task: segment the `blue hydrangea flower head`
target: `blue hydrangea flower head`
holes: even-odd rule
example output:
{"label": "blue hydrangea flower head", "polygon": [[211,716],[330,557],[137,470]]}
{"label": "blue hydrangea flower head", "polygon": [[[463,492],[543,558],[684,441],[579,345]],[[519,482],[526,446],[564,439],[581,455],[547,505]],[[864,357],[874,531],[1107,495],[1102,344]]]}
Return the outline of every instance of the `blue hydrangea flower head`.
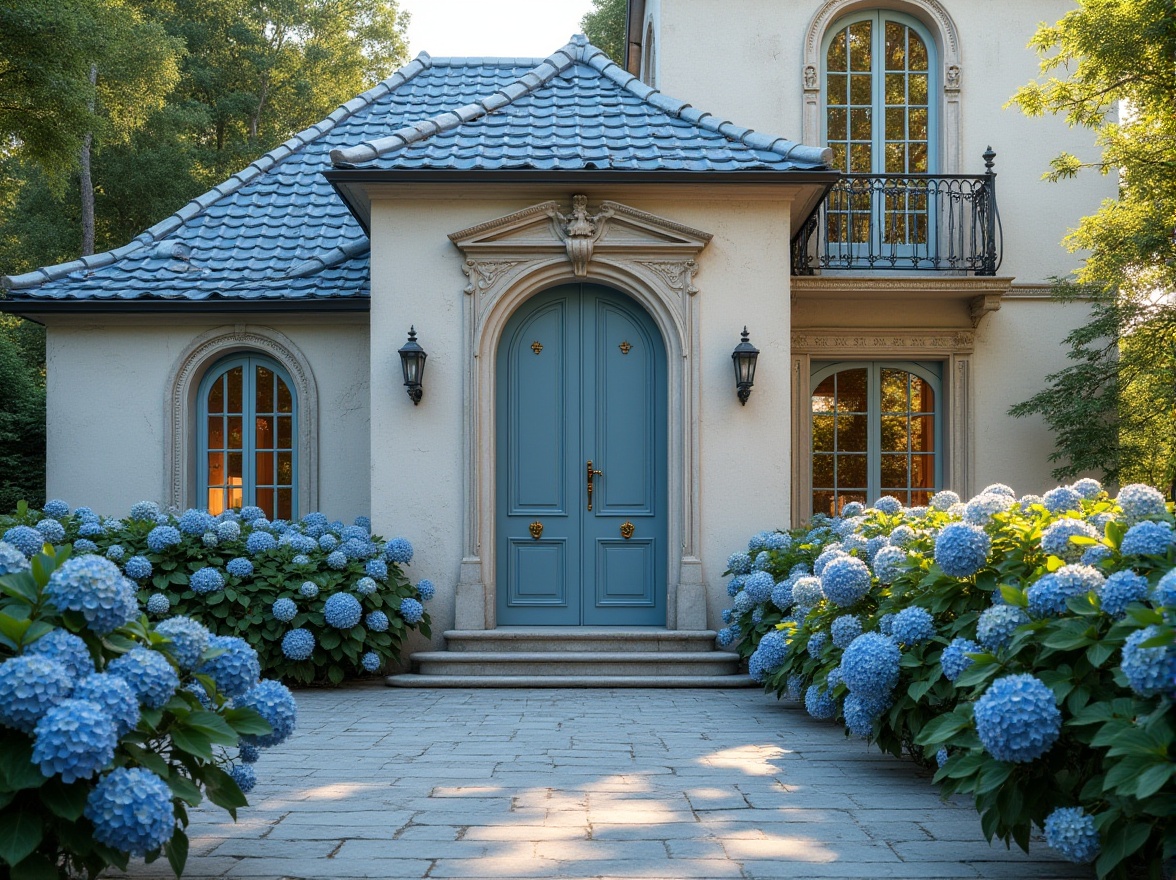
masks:
{"label": "blue hydrangea flower head", "polygon": [[860,618],[854,615],[843,615],[836,618],[830,626],[830,633],[835,646],[843,648],[848,647],[862,632],[862,624]]}
{"label": "blue hydrangea flower head", "polygon": [[196,671],[209,675],[223,694],[230,698],[235,698],[243,694],[256,684],[260,675],[260,663],[256,650],[240,637],[212,635],[209,640],[209,649],[222,650],[220,654],[205,661]]}
{"label": "blue hydrangea flower head", "polygon": [[984,526],[991,522],[994,516],[1007,510],[1015,504],[1014,500],[1006,495],[995,493],[977,495],[964,506],[963,520],[968,523],[979,526]]}
{"label": "blue hydrangea flower head", "polygon": [[169,525],[158,525],[148,533],[147,542],[149,549],[155,553],[162,553],[175,546],[181,544],[183,539],[179,529]]}
{"label": "blue hydrangea flower head", "polygon": [[92,674],[95,670],[94,662],[84,640],[78,636],[57,627],[24,647],[24,654],[43,656],[61,663],[72,678],[77,679]]}
{"label": "blue hydrangea flower head", "polygon": [[899,513],[903,508],[902,502],[898,499],[892,496],[887,495],[879,498],[873,505],[874,509],[886,515],[893,515]]}
{"label": "blue hydrangea flower head", "polygon": [[257,780],[256,773],[253,765],[246,763],[233,766],[229,772],[230,777],[234,780],[243,794],[248,794],[255,788]]}
{"label": "blue hydrangea flower head", "polygon": [[1047,845],[1068,861],[1080,864],[1087,864],[1094,861],[1101,851],[1100,837],[1094,823],[1094,818],[1079,807],[1058,807],[1045,819],[1044,828]]}
{"label": "blue hydrangea flower head", "polygon": [[1053,691],[1039,679],[1029,674],[1015,674],[995,680],[975,704],[974,716],[977,733],[984,747],[996,760],[1017,763],[1031,762],[1048,752],[1060,735],[1062,719]]}
{"label": "blue hydrangea flower head", "polygon": [[358,624],[362,615],[362,609],[359,601],[352,594],[345,592],[340,592],[332,595],[326,600],[324,607],[324,617],[327,624],[338,629],[350,629]]}
{"label": "blue hydrangea flower head", "polygon": [[108,673],[94,673],[79,680],[70,699],[90,701],[101,707],[104,713],[108,715],[114,725],[116,736],[121,737],[136,727],[140,718],[139,703],[135,693],[127,682],[119,676]]}
{"label": "blue hydrangea flower head", "polygon": [[948,490],[944,490],[934,494],[929,503],[930,508],[940,511],[948,511],[953,506],[961,501],[960,496],[955,492]]}
{"label": "blue hydrangea flower head", "polygon": [[1081,564],[1086,565],[1094,566],[1110,558],[1113,554],[1111,549],[1103,544],[1096,544],[1098,545],[1088,546],[1079,560]]}
{"label": "blue hydrangea flower head", "polygon": [[370,673],[375,673],[381,668],[383,664],[378,654],[373,651],[368,651],[363,654],[361,658],[361,665],[364,670]]}
{"label": "blue hydrangea flower head", "polygon": [[829,545],[818,555],[813,564],[813,574],[818,577],[822,575],[826,566],[833,560],[847,555],[840,542]]}
{"label": "blue hydrangea flower head", "polygon": [[1077,562],[1085,552],[1087,546],[1071,543],[1071,537],[1083,537],[1097,540],[1100,536],[1094,527],[1082,520],[1072,517],[1063,517],[1050,524],[1043,533],[1041,540],[1042,549],[1047,554],[1059,557],[1068,562]]}
{"label": "blue hydrangea flower head", "polygon": [[1141,521],[1131,526],[1123,537],[1120,547],[1120,553],[1124,556],[1136,555],[1153,556],[1166,554],[1174,541],[1174,535],[1171,527],[1167,522]]}
{"label": "blue hydrangea flower head", "polygon": [[253,563],[249,559],[242,557],[235,557],[226,564],[226,571],[231,575],[239,579],[243,579],[252,576],[254,569]]}
{"label": "blue hydrangea flower head", "polygon": [[206,511],[192,508],[185,511],[179,518],[178,523],[180,531],[189,536],[201,535],[215,527],[215,519]]}
{"label": "blue hydrangea flower head", "polygon": [[37,529],[22,525],[9,528],[4,534],[2,540],[18,550],[28,559],[40,553],[45,542],[44,536]]}
{"label": "blue hydrangea flower head", "polygon": [[935,620],[925,608],[921,608],[916,605],[912,605],[894,614],[894,620],[890,620],[890,634],[898,644],[913,647],[935,638]]}
{"label": "blue hydrangea flower head", "polygon": [[1150,600],[1154,607],[1159,608],[1176,609],[1176,568],[1162,576],[1153,591]]}
{"label": "blue hydrangea flower head", "polygon": [[377,591],[378,586],[374,579],[365,575],[357,581],[354,587],[356,593],[364,597],[369,596]]}
{"label": "blue hydrangea flower head", "polygon": [[419,601],[411,597],[407,597],[401,600],[399,608],[400,615],[406,623],[413,625],[417,624],[423,619],[424,613],[423,607]]}
{"label": "blue hydrangea flower head", "polygon": [[1103,486],[1099,481],[1092,478],[1083,478],[1072,484],[1070,488],[1077,492],[1083,499],[1092,500],[1098,497],[1103,491]]}
{"label": "blue hydrangea flower head", "polygon": [[858,557],[868,555],[868,541],[861,535],[857,533],[852,533],[845,536],[841,542],[841,548],[845,554],[857,553]]}
{"label": "blue hydrangea flower head", "polygon": [[1130,570],[1121,570],[1109,576],[1099,594],[1100,606],[1104,613],[1119,619],[1125,617],[1127,607],[1134,602],[1142,602],[1148,595],[1148,582],[1146,578]]}
{"label": "blue hydrangea flower head", "polygon": [[289,546],[300,554],[308,554],[313,553],[319,550],[319,546],[316,540],[304,535],[287,533],[282,539],[288,539]]}
{"label": "blue hydrangea flower head", "polygon": [[963,638],[955,638],[942,652],[940,660],[944,675],[947,680],[954,683],[964,671],[972,665],[973,661],[969,654],[983,653],[983,649],[977,642]]}
{"label": "blue hydrangea flower head", "polygon": [[844,651],[841,662],[841,669],[844,682],[851,691],[858,694],[889,693],[898,682],[901,652],[892,638],[876,632],[867,632],[857,637]]}
{"label": "blue hydrangea flower head", "polygon": [[266,518],[264,510],[256,506],[243,506],[240,511],[240,518],[247,523]]}
{"label": "blue hydrangea flower head", "polygon": [[54,499],[47,502],[41,510],[46,516],[55,519],[59,519],[69,514],[69,506],[65,501],[58,499]]}
{"label": "blue hydrangea flower head", "polygon": [[309,599],[313,599],[317,597],[319,593],[319,588],[313,581],[304,581],[299,588],[299,594],[304,597]]}
{"label": "blue hydrangea flower head", "polygon": [[872,565],[877,555],[881,550],[889,545],[889,536],[877,535],[870,538],[866,542],[866,551],[867,557]]}
{"label": "blue hydrangea flower head", "polygon": [[105,528],[97,521],[91,521],[89,522],[83,522],[78,529],[78,535],[88,539],[103,536],[105,533]]}
{"label": "blue hydrangea flower head", "polygon": [[96,513],[89,506],[81,506],[76,509],[74,513],[77,518],[82,521],[92,521],[98,518]]}
{"label": "blue hydrangea flower head", "polygon": [[30,564],[28,558],[16,547],[0,540],[0,576],[19,573],[30,570]]}
{"label": "blue hydrangea flower head", "polygon": [[945,746],[939,749],[936,754],[936,763],[938,768],[942,768],[948,761],[950,756],[947,747]]}
{"label": "blue hydrangea flower head", "polygon": [[70,695],[74,682],[66,668],[54,659],[37,655],[27,654],[9,659],[0,664],[0,724],[27,733],[32,733],[37,722],[54,706],[65,700]]}
{"label": "blue hydrangea flower head", "polygon": [[775,585],[770,596],[771,603],[780,611],[787,611],[793,604],[792,580],[790,579]]}
{"label": "blue hydrangea flower head", "polygon": [[1167,511],[1166,503],[1163,495],[1153,487],[1143,484],[1131,484],[1121,488],[1115,501],[1123,512],[1124,518],[1129,525],[1153,517],[1163,517]]}
{"label": "blue hydrangea flower head", "polygon": [[229,542],[235,541],[239,539],[241,533],[240,524],[233,520],[226,520],[216,523],[216,532],[217,536],[220,541]]}
{"label": "blue hydrangea flower head", "polygon": [[1028,512],[1033,505],[1043,505],[1043,500],[1042,496],[1035,494],[1028,494],[1021,497],[1018,501],[1018,505],[1023,512]]}
{"label": "blue hydrangea flower head", "polygon": [[249,536],[246,540],[246,549],[248,553],[255,556],[261,553],[274,549],[277,545],[277,541],[272,535],[265,531],[255,530]]}
{"label": "blue hydrangea flower head", "polygon": [[884,635],[888,636],[892,635],[892,625],[894,614],[892,613],[885,613],[878,620],[878,631]]}
{"label": "blue hydrangea flower head", "polygon": [[752,571],[761,573],[767,572],[771,565],[771,559],[767,551],[762,551],[754,557],[752,564]]}
{"label": "blue hydrangea flower head", "polygon": [[349,540],[358,540],[365,541],[369,537],[369,533],[366,529],[353,525],[351,526],[345,526],[340,533],[340,538],[345,542]]}
{"label": "blue hydrangea flower head", "polygon": [[744,584],[744,592],[749,598],[752,605],[763,604],[769,600],[774,586],[774,581],[770,573],[763,571],[756,571],[746,577]]}
{"label": "blue hydrangea flower head", "polygon": [[764,545],[767,550],[780,552],[787,551],[791,546],[791,539],[788,534],[781,532],[774,532],[769,534],[765,540]]}
{"label": "blue hydrangea flower head", "polygon": [[732,626],[727,626],[720,630],[717,635],[716,641],[719,646],[725,648],[730,646],[735,642],[739,635],[739,630]]}
{"label": "blue hydrangea flower head", "polygon": [[127,577],[137,580],[142,580],[151,576],[153,570],[151,562],[143,556],[136,555],[131,557],[125,564],[123,569]]}
{"label": "blue hydrangea flower head", "polygon": [[137,521],[152,522],[160,515],[160,510],[157,503],[149,501],[140,501],[130,507],[130,518]]}
{"label": "blue hydrangea flower head", "polygon": [[326,552],[334,551],[337,547],[339,542],[335,536],[331,534],[324,534],[319,537],[318,542],[320,549]]}
{"label": "blue hydrangea flower head", "polygon": [[753,624],[758,624],[762,622],[763,618],[763,606],[757,606],[752,610],[751,619]]}
{"label": "blue hydrangea flower head", "polygon": [[1101,590],[1105,582],[1103,575],[1097,569],[1082,565],[1065,565],[1056,571],[1042,577],[1028,589],[1029,609],[1032,616],[1039,618],[1064,614],[1067,610],[1067,600]]}
{"label": "blue hydrangea flower head", "polygon": [[1018,627],[1029,622],[1030,618],[1021,608],[1007,605],[996,605],[985,610],[981,615],[977,624],[977,637],[981,645],[989,651],[995,651],[1007,645]]}
{"label": "blue hydrangea flower head", "polygon": [[991,539],[985,531],[977,526],[961,522],[953,522],[944,526],[935,541],[934,560],[946,574],[953,577],[964,578],[972,576],[986,564],[988,555],[991,550]]}
{"label": "blue hydrangea flower head", "polygon": [[795,581],[792,588],[792,594],[795,605],[806,612],[817,605],[824,597],[820,578],[810,576],[802,576]]}
{"label": "blue hydrangea flower head", "polygon": [[368,614],[365,619],[365,624],[368,629],[373,632],[385,632],[388,630],[390,623],[389,619],[384,611],[378,610]]}
{"label": "blue hydrangea flower head", "polygon": [[748,542],[748,554],[754,556],[757,552],[766,547],[766,541],[770,532],[765,530],[757,533],[750,538]]}
{"label": "blue hydrangea flower head", "polygon": [[113,660],[107,666],[107,673],[123,678],[135,693],[140,703],[149,708],[160,708],[165,705],[179,687],[179,679],[175,670],[163,654],[140,646]]}
{"label": "blue hydrangea flower head", "polygon": [[210,567],[204,567],[195,572],[190,576],[189,583],[190,588],[198,595],[205,595],[222,590],[225,585],[224,578],[217,569]]}
{"label": "blue hydrangea flower head", "polygon": [[283,653],[288,659],[299,661],[308,659],[314,651],[315,641],[313,634],[305,628],[297,628],[286,633],[283,637],[281,644]]}
{"label": "blue hydrangea flower head", "polygon": [[806,645],[806,650],[812,657],[819,657],[822,652],[829,642],[829,634],[824,631],[818,631],[811,634]]}
{"label": "blue hydrangea flower head", "polygon": [[329,567],[335,570],[341,570],[347,567],[348,558],[344,552],[340,550],[335,550],[328,555],[326,560]]}
{"label": "blue hydrangea flower head", "polygon": [[879,581],[884,584],[891,584],[898,579],[905,573],[907,566],[907,552],[900,546],[886,546],[879,549],[873,559],[873,566],[874,572]]}
{"label": "blue hydrangea flower head", "polygon": [[361,515],[356,517],[354,521],[355,526],[363,530],[365,534],[370,534],[371,528],[371,521],[370,517]]}
{"label": "blue hydrangea flower head", "polygon": [[47,518],[38,522],[35,528],[42,536],[45,542],[52,544],[58,544],[62,543],[65,537],[65,529],[63,525],[55,519]]}
{"label": "blue hydrangea flower head", "polygon": [[161,616],[167,614],[170,609],[170,600],[165,594],[157,592],[149,596],[146,606],[148,613],[157,616]]}
{"label": "blue hydrangea flower head", "polygon": [[411,562],[413,554],[413,549],[411,543],[405,537],[395,537],[388,541],[384,551],[385,559],[390,563],[406,564]]}
{"label": "blue hydrangea flower head", "polygon": [[81,779],[88,779],[112,763],[117,742],[116,728],[112,719],[97,703],[80,699],[68,699],[49,709],[35,726],[32,760],[46,777],[61,776],[63,783],[69,784]]}
{"label": "blue hydrangea flower head", "polygon": [[297,607],[293,600],[284,596],[275,601],[272,606],[271,611],[274,618],[281,622],[290,622],[297,614]]}
{"label": "blue hydrangea flower head", "polygon": [[292,558],[291,563],[298,567],[304,567],[312,565],[312,560],[307,554],[297,554]]}
{"label": "blue hydrangea flower head", "polygon": [[162,779],[144,768],[120,767],[102,778],[88,796],[84,816],[92,822],[94,839],[105,846],[140,857],[162,846],[171,839],[176,825],[170,789]]}
{"label": "blue hydrangea flower head", "polygon": [[436,590],[435,586],[431,580],[423,579],[417,584],[417,589],[422,601],[428,601],[434,598]]}
{"label": "blue hydrangea flower head", "polygon": [[809,715],[818,720],[831,720],[836,717],[838,710],[837,704],[833,697],[825,690],[814,684],[809,686],[805,692],[804,703]]}
{"label": "blue hydrangea flower head", "polygon": [[727,593],[729,597],[735,597],[743,588],[743,584],[746,578],[746,575],[735,575],[727,585]]}
{"label": "blue hydrangea flower head", "polygon": [[905,548],[914,541],[917,536],[915,530],[909,525],[903,524],[894,528],[889,536],[889,542],[891,546],[898,548]]}
{"label": "blue hydrangea flower head", "polygon": [[388,574],[387,562],[380,558],[374,558],[368,560],[365,565],[365,573],[370,577],[378,581],[383,582],[387,580]]}
{"label": "blue hydrangea flower head", "polygon": [[866,563],[856,557],[842,556],[832,560],[825,565],[821,574],[821,587],[823,595],[833,604],[843,607],[851,607],[861,600],[869,591],[871,579],[870,571]]}
{"label": "blue hydrangea flower head", "polygon": [[1000,483],[994,483],[984,488],[980,494],[982,495],[991,494],[998,494],[1014,500],[1017,498],[1016,492],[1006,484]]}
{"label": "blue hydrangea flower head", "polygon": [[1042,497],[1042,505],[1052,513],[1058,513],[1069,510],[1082,511],[1082,495],[1070,487],[1062,486],[1046,492]]}
{"label": "blue hydrangea flower head", "polygon": [[752,560],[748,553],[741,552],[737,552],[730,555],[727,562],[727,568],[733,574],[737,575],[750,573],[752,566]]}
{"label": "blue hydrangea flower head", "polygon": [[1176,696],[1176,649],[1169,645],[1147,648],[1141,647],[1142,643],[1160,635],[1160,628],[1154,624],[1129,634],[1122,649],[1121,668],[1132,690],[1141,696],[1148,697],[1163,693],[1169,696]]}
{"label": "blue hydrangea flower head", "polygon": [[876,716],[864,700],[854,693],[850,693],[844,698],[842,710],[846,728],[855,736],[861,738],[869,738],[872,734]]}
{"label": "blue hydrangea flower head", "polygon": [[89,629],[100,635],[105,635],[126,623],[138,614],[134,583],[126,579],[115,564],[102,557],[91,555],[71,557],[53,572],[44,591],[52,603],[59,611],[73,610],[82,614]]}
{"label": "blue hydrangea flower head", "polygon": [[854,501],[846,504],[841,508],[840,516],[845,519],[857,516],[863,513],[865,508],[863,504],[859,502]]}
{"label": "blue hydrangea flower head", "polygon": [[368,542],[352,538],[344,541],[336,552],[340,552],[349,560],[353,559],[356,560],[365,558],[368,553]]}
{"label": "blue hydrangea flower head", "polygon": [[122,560],[126,552],[124,547],[119,544],[113,544],[108,547],[105,553],[105,557],[116,563]]}
{"label": "blue hydrangea flower head", "polygon": [[85,538],[79,538],[73,542],[73,550],[75,555],[92,554],[97,553],[98,548],[96,543]]}
{"label": "blue hydrangea flower head", "polygon": [[782,664],[787,653],[787,646],[783,632],[776,630],[771,630],[762,637],[756,649],[749,659],[749,673],[755,681],[762,683],[768,675]]}
{"label": "blue hydrangea flower head", "polygon": [[235,705],[255,709],[271,726],[274,730],[269,734],[244,737],[243,741],[263,748],[278,745],[287,739],[296,728],[297,712],[296,702],[289,688],[277,681],[265,680],[260,682],[237,700]]}
{"label": "blue hydrangea flower head", "polygon": [[238,760],[244,764],[254,764],[259,760],[261,753],[259,747],[251,743],[243,742],[238,745]]}

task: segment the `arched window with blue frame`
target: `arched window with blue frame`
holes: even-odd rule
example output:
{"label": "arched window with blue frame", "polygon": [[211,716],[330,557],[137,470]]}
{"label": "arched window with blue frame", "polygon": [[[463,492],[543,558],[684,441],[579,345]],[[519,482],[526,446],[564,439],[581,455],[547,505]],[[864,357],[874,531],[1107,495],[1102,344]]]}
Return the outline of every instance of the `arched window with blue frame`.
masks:
{"label": "arched window with blue frame", "polygon": [[251,505],[261,507],[270,519],[291,519],[297,516],[298,480],[298,402],[288,373],[272,359],[254,354],[239,354],[218,361],[205,373],[198,390],[198,476],[203,502],[213,515],[228,509]]}

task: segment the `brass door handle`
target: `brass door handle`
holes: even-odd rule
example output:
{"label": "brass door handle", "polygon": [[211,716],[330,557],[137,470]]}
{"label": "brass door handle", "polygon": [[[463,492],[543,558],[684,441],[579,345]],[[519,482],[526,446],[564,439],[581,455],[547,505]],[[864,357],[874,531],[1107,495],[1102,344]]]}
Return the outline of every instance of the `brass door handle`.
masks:
{"label": "brass door handle", "polygon": [[587,506],[588,511],[593,510],[592,501],[594,489],[594,477],[603,475],[602,470],[594,470],[592,460],[588,460],[586,464]]}

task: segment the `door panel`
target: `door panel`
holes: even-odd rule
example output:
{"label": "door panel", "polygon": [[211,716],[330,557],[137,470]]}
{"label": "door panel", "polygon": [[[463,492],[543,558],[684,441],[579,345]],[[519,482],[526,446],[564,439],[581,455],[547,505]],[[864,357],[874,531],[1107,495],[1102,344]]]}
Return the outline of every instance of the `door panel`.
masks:
{"label": "door panel", "polygon": [[[666,584],[666,370],[664,345],[653,321],[635,302],[614,291],[594,285],[569,285],[542,293],[525,304],[508,323],[499,346],[497,385],[498,500],[497,507],[497,617],[500,625],[664,625]],[[591,512],[588,508],[586,461],[604,473],[595,478]]]}

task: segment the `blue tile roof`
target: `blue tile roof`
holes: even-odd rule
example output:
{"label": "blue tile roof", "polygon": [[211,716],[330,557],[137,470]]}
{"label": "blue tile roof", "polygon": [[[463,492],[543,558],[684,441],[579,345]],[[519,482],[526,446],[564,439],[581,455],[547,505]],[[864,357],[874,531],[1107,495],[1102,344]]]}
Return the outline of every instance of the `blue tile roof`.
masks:
{"label": "blue tile roof", "polygon": [[370,290],[368,241],[359,224],[322,174],[333,163],[365,162],[378,169],[666,169],[714,171],[821,167],[827,152],[742,129],[667,98],[638,82],[580,37],[547,59],[432,59],[424,53],[400,71],[118,249],[3,280],[11,302],[175,300],[204,301],[282,300],[303,302],[368,297]]}

